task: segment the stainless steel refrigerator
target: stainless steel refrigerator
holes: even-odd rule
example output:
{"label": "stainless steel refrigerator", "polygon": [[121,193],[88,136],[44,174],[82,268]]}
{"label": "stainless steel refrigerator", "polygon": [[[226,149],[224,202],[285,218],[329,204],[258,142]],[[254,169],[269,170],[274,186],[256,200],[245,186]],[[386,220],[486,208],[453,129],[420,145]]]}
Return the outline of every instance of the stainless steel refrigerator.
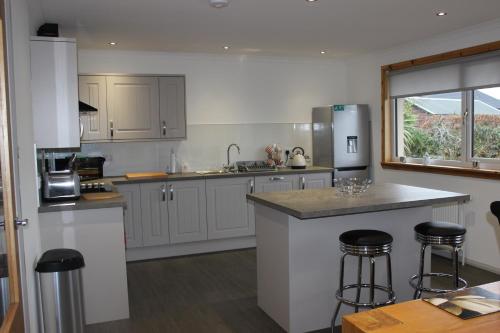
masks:
{"label": "stainless steel refrigerator", "polygon": [[312,113],[313,157],[313,164],[317,166],[329,167],[334,168],[332,179],[344,177],[369,177],[370,154],[370,138],[371,134],[370,123],[370,118],[368,105],[358,104],[351,105],[333,105],[313,108]]}

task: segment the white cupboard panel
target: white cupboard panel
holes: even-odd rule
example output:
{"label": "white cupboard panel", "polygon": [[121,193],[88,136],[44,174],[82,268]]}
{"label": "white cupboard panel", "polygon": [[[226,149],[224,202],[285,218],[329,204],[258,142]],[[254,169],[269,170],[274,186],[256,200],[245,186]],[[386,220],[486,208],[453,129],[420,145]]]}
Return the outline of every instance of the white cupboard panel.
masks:
{"label": "white cupboard panel", "polygon": [[141,215],[143,234],[143,240],[144,246],[150,246],[167,244],[170,243],[168,225],[169,227],[167,202],[166,197],[166,184],[162,183],[147,183],[140,185],[141,189]]}
{"label": "white cupboard panel", "polygon": [[30,42],[32,103],[33,113],[34,139],[38,148],[72,148],[80,146],[80,139],[78,101],[77,62],[76,40],[67,38],[32,37]]}

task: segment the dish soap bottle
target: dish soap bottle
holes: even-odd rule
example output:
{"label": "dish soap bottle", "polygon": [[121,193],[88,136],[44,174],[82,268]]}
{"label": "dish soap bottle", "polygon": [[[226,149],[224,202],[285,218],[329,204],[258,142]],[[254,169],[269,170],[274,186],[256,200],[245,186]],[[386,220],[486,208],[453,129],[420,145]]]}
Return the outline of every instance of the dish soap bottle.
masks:
{"label": "dish soap bottle", "polygon": [[174,149],[171,149],[170,158],[170,172],[172,173],[176,173],[176,155]]}

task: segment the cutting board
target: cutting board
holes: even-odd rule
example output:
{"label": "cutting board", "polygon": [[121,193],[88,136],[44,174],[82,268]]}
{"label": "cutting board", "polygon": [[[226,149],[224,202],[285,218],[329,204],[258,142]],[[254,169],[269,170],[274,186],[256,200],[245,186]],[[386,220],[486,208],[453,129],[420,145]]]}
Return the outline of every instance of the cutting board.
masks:
{"label": "cutting board", "polygon": [[124,176],[129,180],[138,180],[142,179],[159,178],[165,178],[169,176],[164,172],[138,172],[136,173],[128,173]]}
{"label": "cutting board", "polygon": [[121,197],[121,194],[116,192],[99,192],[95,193],[85,193],[80,196],[85,200],[93,201],[94,200],[104,200],[117,198]]}

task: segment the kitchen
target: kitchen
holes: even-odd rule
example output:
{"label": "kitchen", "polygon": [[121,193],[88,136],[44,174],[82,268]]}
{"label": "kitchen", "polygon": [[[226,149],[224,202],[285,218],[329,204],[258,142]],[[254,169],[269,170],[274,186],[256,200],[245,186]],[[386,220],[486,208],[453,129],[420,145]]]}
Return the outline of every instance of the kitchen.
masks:
{"label": "kitchen", "polygon": [[[475,284],[498,280],[498,227],[488,205],[497,199],[497,177],[489,179],[387,169],[380,166],[382,145],[380,107],[380,66],[495,41],[498,23],[486,10],[476,9],[477,20],[466,24],[454,17],[464,12],[450,3],[443,4],[451,14],[441,18],[433,13],[440,8],[428,8],[425,18],[433,26],[413,39],[401,34],[399,42],[386,42],[382,51],[365,38],[366,50],[351,56],[337,56],[325,46],[311,52],[308,47],[283,43],[279,52],[262,36],[260,52],[231,35],[206,37],[206,42],[182,41],[183,27],[173,17],[162,29],[180,32],[164,42],[145,25],[133,31],[112,34],[107,28],[119,26],[134,6],[124,5],[113,24],[97,14],[98,10],[79,5],[74,8],[57,0],[8,4],[12,17],[24,17],[12,22],[12,38],[13,93],[31,89],[34,70],[51,72],[28,52],[39,27],[45,22],[57,22],[62,36],[75,44],[74,70],[71,104],[82,100],[98,111],[72,112],[68,135],[77,143],[43,146],[39,138],[65,141],[57,132],[69,122],[57,122],[38,110],[51,108],[38,101],[48,96],[50,80],[42,73],[41,90],[32,89],[33,104],[18,94],[12,95],[18,129],[33,124],[34,132],[17,137],[19,165],[19,215],[30,220],[24,231],[25,241],[24,287],[26,327],[37,332],[36,288],[33,266],[43,252],[53,247],[72,247],[83,251],[87,266],[83,270],[84,288],[89,278],[96,282],[91,295],[84,295],[88,330],[122,330],[139,331],[144,328],[174,330],[195,329],[206,323],[221,325],[231,331],[273,331],[284,326],[270,313],[257,307],[255,249],[255,203],[245,195],[280,190],[309,191],[308,187],[330,187],[337,174],[315,161],[313,107],[334,104],[338,107],[355,103],[368,105],[370,116],[368,143],[356,147],[363,149],[368,146],[369,177],[375,184],[396,183],[471,195],[455,208],[468,232],[464,250],[467,266],[482,269],[480,275],[488,278]],[[34,142],[38,149],[37,159],[42,160],[42,148],[50,170],[59,158],[66,160],[74,152],[79,163],[85,158],[104,158],[101,175],[90,183],[111,189],[122,197],[94,201],[92,210],[76,208],[88,204],[82,197],[72,206],[45,202],[37,188],[43,177],[38,162],[38,182],[33,173],[35,163]],[[224,172],[224,167],[237,161],[267,161],[266,146],[274,144],[281,148],[281,160],[286,161],[286,151],[302,151],[297,166],[307,165],[302,169],[233,174]],[[194,12],[207,18],[210,27],[244,11],[257,11],[233,1],[225,8],[212,8],[207,1],[195,6]],[[303,14],[309,19],[331,4],[301,2],[292,6],[293,15]],[[213,312],[217,303],[201,302],[231,296],[231,291],[244,297],[233,310],[226,304],[213,316],[200,314]],[[164,321],[145,323],[147,309],[156,305],[169,313]],[[180,270],[184,264],[208,279],[216,291],[213,296],[194,275],[184,275]],[[138,12],[137,20],[162,19],[151,4]],[[161,305],[162,291],[171,297],[177,293],[179,307]],[[141,101],[140,109],[150,111],[139,115],[125,111],[134,98]],[[101,269],[111,262],[107,283],[101,276],[88,273],[91,267]],[[334,278],[329,292],[328,317],[332,315],[337,285]],[[137,276],[159,273],[166,281],[152,280],[144,285]],[[185,296],[180,292],[186,288],[199,291],[201,305],[194,295]],[[195,285],[185,285],[168,275],[169,268],[178,279],[186,278]],[[115,303],[102,310],[97,306],[104,298]],[[169,173],[131,180],[146,172]],[[339,255],[332,249],[331,265],[338,266]],[[86,20],[87,28],[78,30],[76,20]],[[183,6],[174,2],[165,8],[182,10]],[[56,91],[70,90],[71,84],[62,84]],[[354,149],[355,138],[351,138],[345,149]],[[332,232],[331,243],[338,247],[336,232]],[[199,322],[189,326],[188,319],[192,314]],[[216,285],[227,282],[228,294]],[[243,285],[241,289],[231,284],[231,277]],[[88,220],[97,228],[93,238]],[[32,68],[31,76],[25,71],[26,61]],[[102,16],[110,10],[107,5],[102,5]],[[180,290],[169,290],[168,284],[176,285]],[[97,192],[95,196],[106,196],[111,192]],[[36,192],[40,197],[41,207],[37,205]],[[441,34],[432,39],[430,31]],[[183,305],[182,296],[190,301]]]}

